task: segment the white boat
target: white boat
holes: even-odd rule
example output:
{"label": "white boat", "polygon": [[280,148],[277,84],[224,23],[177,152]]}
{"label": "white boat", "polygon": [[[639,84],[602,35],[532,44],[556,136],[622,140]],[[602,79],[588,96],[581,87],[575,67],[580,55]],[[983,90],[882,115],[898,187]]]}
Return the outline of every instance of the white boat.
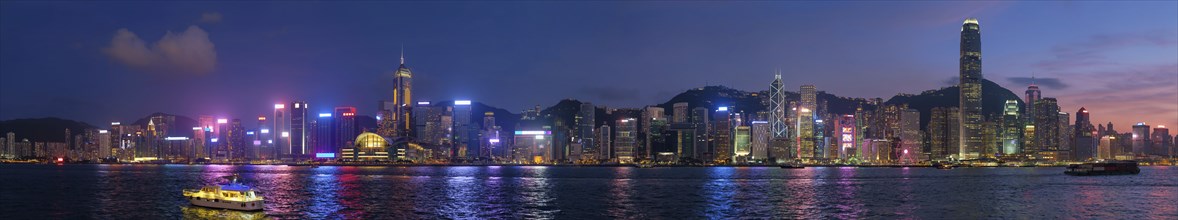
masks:
{"label": "white boat", "polygon": [[187,189],[183,190],[183,194],[187,200],[189,200],[192,205],[213,208],[247,211],[255,211],[262,210],[264,206],[264,198],[261,196],[250,187],[237,182],[237,175],[225,177],[231,181],[229,183],[218,185],[201,187],[201,189]]}

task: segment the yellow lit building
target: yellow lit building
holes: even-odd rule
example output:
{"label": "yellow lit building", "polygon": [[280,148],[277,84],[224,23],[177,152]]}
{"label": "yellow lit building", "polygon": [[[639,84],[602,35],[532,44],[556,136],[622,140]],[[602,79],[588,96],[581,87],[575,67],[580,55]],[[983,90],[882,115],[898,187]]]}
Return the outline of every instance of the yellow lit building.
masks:
{"label": "yellow lit building", "polygon": [[383,137],[374,133],[368,132],[364,132],[357,136],[352,147],[353,148],[343,148],[341,155],[344,160],[359,161],[387,161],[390,159],[389,154],[390,143]]}

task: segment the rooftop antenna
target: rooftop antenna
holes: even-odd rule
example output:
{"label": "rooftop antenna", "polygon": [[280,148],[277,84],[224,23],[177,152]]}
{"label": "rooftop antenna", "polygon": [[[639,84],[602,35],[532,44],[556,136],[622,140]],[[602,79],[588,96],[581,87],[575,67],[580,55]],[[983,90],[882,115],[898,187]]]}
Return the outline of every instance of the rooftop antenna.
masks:
{"label": "rooftop antenna", "polygon": [[1031,85],[1035,85],[1035,77],[1033,72],[1032,71],[1031,84]]}
{"label": "rooftop antenna", "polygon": [[402,43],[401,45],[400,59],[400,63],[402,66],[405,62],[404,55],[404,47]]}

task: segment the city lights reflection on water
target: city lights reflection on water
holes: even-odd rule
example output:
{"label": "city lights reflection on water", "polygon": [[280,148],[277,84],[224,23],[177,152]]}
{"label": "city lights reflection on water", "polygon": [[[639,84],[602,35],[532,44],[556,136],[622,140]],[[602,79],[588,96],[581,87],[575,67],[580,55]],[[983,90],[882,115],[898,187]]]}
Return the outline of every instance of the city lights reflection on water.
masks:
{"label": "city lights reflection on water", "polygon": [[[503,166],[405,167],[366,166],[362,167],[322,167],[195,165],[0,165],[6,183],[0,185],[3,219],[51,218],[56,219],[99,218],[165,219],[188,218],[358,219],[369,218],[498,218],[517,219],[550,218],[631,219],[670,218],[823,218],[1012,218],[1033,216],[1039,218],[1122,218],[1141,219],[1178,217],[1172,198],[1178,198],[1178,169],[1171,167],[1145,167],[1139,176],[1072,177],[1061,174],[1063,168],[968,168],[948,170],[925,168],[830,168],[780,169],[772,167],[714,167],[672,168]],[[241,182],[254,186],[267,200],[264,212],[240,212],[192,207],[180,194],[180,190],[214,184],[233,174],[240,174]]]}

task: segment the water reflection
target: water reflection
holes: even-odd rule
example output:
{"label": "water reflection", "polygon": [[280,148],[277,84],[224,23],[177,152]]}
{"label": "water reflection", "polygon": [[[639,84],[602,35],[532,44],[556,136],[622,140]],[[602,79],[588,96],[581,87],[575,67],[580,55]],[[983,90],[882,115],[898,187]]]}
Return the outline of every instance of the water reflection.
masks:
{"label": "water reflection", "polygon": [[237,220],[271,219],[264,214],[266,213],[260,211],[250,212],[238,211],[234,210],[216,209],[207,208],[195,206],[181,206],[180,210],[183,219],[214,219]]}

